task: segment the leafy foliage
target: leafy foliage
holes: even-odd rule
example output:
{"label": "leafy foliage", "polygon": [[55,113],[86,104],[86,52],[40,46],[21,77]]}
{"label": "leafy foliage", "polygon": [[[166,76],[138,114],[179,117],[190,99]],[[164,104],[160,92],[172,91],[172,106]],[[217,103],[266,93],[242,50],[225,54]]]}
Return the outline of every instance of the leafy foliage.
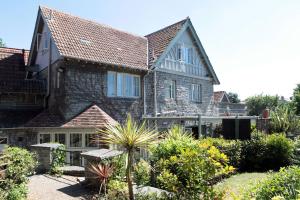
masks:
{"label": "leafy foliage", "polygon": [[36,166],[37,166],[37,162],[36,155],[32,153],[31,153],[25,149],[20,148],[16,147],[11,147],[6,149],[5,154],[9,157],[9,161],[10,163],[7,168],[6,173],[6,179],[12,179],[14,183],[19,184],[23,183],[28,181],[28,180],[27,176],[31,175],[34,171]]}
{"label": "leafy foliage", "polygon": [[259,116],[262,112],[263,110],[267,108],[272,109],[276,107],[279,103],[279,97],[277,96],[262,95],[258,95],[256,96],[249,97],[246,99],[246,103],[248,110],[249,115],[254,115]]}
{"label": "leafy foliage", "polygon": [[227,94],[229,99],[231,103],[240,103],[240,100],[237,93],[228,92],[230,93]]}
{"label": "leafy foliage", "polygon": [[292,103],[293,101],[293,105],[295,106],[296,111],[295,111],[297,115],[300,115],[300,84],[297,84],[297,87],[294,89]]}
{"label": "leafy foliage", "polygon": [[121,149],[125,149],[128,155],[127,160],[127,164],[126,175],[128,186],[129,193],[129,197],[131,200],[134,199],[132,181],[133,156],[136,149],[141,148],[147,149],[150,145],[156,141],[158,134],[153,130],[149,130],[146,126],[145,121],[140,125],[135,122],[129,113],[126,120],[123,125],[119,124],[115,125],[107,125],[106,129],[100,131],[101,135],[101,142],[109,144],[113,144],[118,145]]}
{"label": "leafy foliage", "polygon": [[112,174],[114,169],[112,165],[106,164],[89,164],[88,171],[92,173],[94,175],[93,178],[99,181],[99,186],[100,184],[99,191],[99,195],[101,192],[103,188],[104,191],[104,195],[106,195],[107,187],[107,185],[108,181]]}
{"label": "leafy foliage", "polygon": [[9,164],[6,170],[6,178],[0,182],[0,190],[1,194],[0,197],[11,200],[19,200],[26,199],[27,193],[27,188],[26,184],[28,180],[28,176],[32,174],[37,166],[37,162],[36,155],[24,149],[16,147],[10,147],[5,149],[4,153],[7,157],[7,161]]}
{"label": "leafy foliage", "polygon": [[183,131],[179,132],[178,127],[173,127],[167,134],[166,138],[151,148],[152,155],[151,159],[153,162],[156,175],[156,184],[162,188],[175,193],[178,199],[197,199],[201,198],[205,199],[209,199],[216,197],[216,193],[209,183],[218,176],[231,172],[234,169],[228,165],[228,160],[227,156],[219,151],[216,147],[200,143],[196,140],[195,140]]}
{"label": "leafy foliage", "polygon": [[300,120],[297,118],[295,110],[290,106],[286,104],[284,104],[277,107],[272,111],[271,112],[271,129],[275,132],[282,132],[286,133],[293,132],[300,128]]}
{"label": "leafy foliage", "polygon": [[149,163],[142,159],[134,166],[134,179],[137,185],[146,185],[150,183],[151,169],[151,167]]}
{"label": "leafy foliage", "polygon": [[241,159],[241,148],[242,142],[238,140],[227,140],[220,138],[208,138],[200,140],[200,143],[205,144],[209,146],[214,146],[227,156],[229,161],[229,165],[230,165],[236,168],[239,168]]}
{"label": "leafy foliage", "polygon": [[245,199],[249,199],[254,198],[258,200],[272,199],[274,197],[286,199],[297,199],[300,197],[299,193],[300,187],[300,168],[295,166],[290,166],[292,167],[284,168],[280,169],[280,172],[273,174],[263,181],[259,183],[253,188],[245,194]]}
{"label": "leafy foliage", "polygon": [[6,46],[2,38],[0,38],[0,47],[5,47]]}
{"label": "leafy foliage", "polygon": [[16,185],[9,190],[6,198],[8,200],[25,200],[27,199],[28,189],[26,184],[25,183],[21,183],[23,184]]}
{"label": "leafy foliage", "polygon": [[61,168],[62,167],[64,166],[66,154],[65,150],[65,145],[61,144],[58,148],[53,150],[52,153],[52,157],[53,157],[50,169],[50,174],[55,175],[61,176],[63,172]]}
{"label": "leafy foliage", "polygon": [[286,138],[284,134],[274,134],[270,135],[263,136],[261,135],[253,137],[251,140],[245,141],[242,144],[241,158],[241,162],[240,171],[258,171],[277,170],[281,167],[287,166],[291,163],[292,159],[294,146],[292,141],[290,139]]}

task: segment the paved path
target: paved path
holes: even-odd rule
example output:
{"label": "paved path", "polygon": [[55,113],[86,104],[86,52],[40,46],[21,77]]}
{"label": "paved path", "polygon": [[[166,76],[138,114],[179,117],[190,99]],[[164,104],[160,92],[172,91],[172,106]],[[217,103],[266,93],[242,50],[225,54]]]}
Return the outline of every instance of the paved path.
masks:
{"label": "paved path", "polygon": [[37,175],[31,176],[29,182],[28,186],[29,188],[29,192],[28,199],[31,200],[71,200],[88,199],[87,196],[90,192],[80,185],[78,183],[76,180],[76,177],[68,176],[63,176],[58,178],[45,174],[43,175]]}

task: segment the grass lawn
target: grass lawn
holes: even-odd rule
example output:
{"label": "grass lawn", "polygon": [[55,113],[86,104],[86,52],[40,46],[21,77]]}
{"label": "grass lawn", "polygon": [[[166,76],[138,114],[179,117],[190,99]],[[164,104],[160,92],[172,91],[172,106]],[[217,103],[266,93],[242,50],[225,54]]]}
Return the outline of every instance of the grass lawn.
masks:
{"label": "grass lawn", "polygon": [[243,192],[250,188],[257,182],[267,177],[269,173],[244,173],[240,174],[237,174],[226,179],[225,179],[219,183],[214,186],[217,190],[225,190],[226,192],[225,199],[229,200],[230,199],[239,199],[238,197],[243,194]]}

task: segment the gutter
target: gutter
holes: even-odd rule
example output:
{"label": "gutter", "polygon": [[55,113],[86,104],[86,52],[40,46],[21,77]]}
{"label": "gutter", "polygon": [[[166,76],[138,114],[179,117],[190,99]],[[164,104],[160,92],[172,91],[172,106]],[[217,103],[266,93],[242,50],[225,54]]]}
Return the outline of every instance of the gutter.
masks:
{"label": "gutter", "polygon": [[156,90],[157,83],[156,70],[154,70],[154,115],[156,118],[157,114],[157,88]]}

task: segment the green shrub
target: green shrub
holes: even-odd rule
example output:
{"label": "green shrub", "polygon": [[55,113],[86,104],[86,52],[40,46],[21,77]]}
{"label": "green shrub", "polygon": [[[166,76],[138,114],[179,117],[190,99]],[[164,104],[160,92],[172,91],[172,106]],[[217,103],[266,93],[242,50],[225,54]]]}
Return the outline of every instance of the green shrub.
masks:
{"label": "green shrub", "polygon": [[243,141],[242,143],[241,160],[240,167],[240,171],[265,171],[265,153],[267,149],[265,140],[260,138],[252,138],[251,140]]}
{"label": "green shrub", "polygon": [[123,181],[126,176],[126,155],[124,154],[117,156],[111,159],[105,161],[112,164],[114,168],[113,173],[111,177],[111,179],[122,181]]}
{"label": "green shrub", "polygon": [[149,163],[142,159],[134,166],[134,179],[137,185],[148,185],[150,182],[151,171],[151,167]]}
{"label": "green shrub", "polygon": [[6,170],[6,178],[2,181],[0,181],[0,199],[15,200],[19,200],[26,199],[27,193],[27,186],[26,184],[28,180],[29,175],[33,174],[34,170],[37,165],[37,160],[35,154],[31,153],[25,149],[14,147],[9,148],[5,149],[4,153],[7,159],[8,160],[4,161],[9,163]]}
{"label": "green shrub", "polygon": [[214,146],[227,156],[229,160],[229,165],[230,165],[236,168],[239,168],[241,159],[241,141],[237,140],[227,140],[220,138],[208,138],[200,140],[200,144],[204,144],[206,143],[208,145]]}
{"label": "green shrub", "polygon": [[274,197],[282,197],[285,199],[295,199],[295,200],[299,198],[300,182],[300,168],[295,166],[292,166],[287,168],[283,168],[277,173],[272,174],[270,177],[265,180],[261,182],[245,194],[245,199],[249,199],[253,198],[259,200],[264,200],[271,199]]}
{"label": "green shrub", "polygon": [[267,169],[271,169],[278,170],[282,167],[286,166],[290,164],[291,164],[294,149],[294,145],[292,141],[284,136],[286,135],[280,134],[271,134],[273,135],[269,135],[266,139],[266,144],[267,148],[265,154],[266,160],[264,164],[266,165]]}
{"label": "green shrub", "polygon": [[283,132],[286,133],[284,134],[293,133],[300,128],[300,121],[297,117],[296,115],[296,111],[291,105],[287,104],[282,104],[273,109],[270,116],[271,117],[271,121],[270,126],[271,124],[271,130],[275,132]]}
{"label": "green shrub", "polygon": [[231,172],[234,169],[228,165],[228,159],[226,155],[222,153],[214,146],[199,143],[199,141],[192,139],[189,135],[181,134],[174,134],[170,134],[163,140],[159,142],[156,146],[152,148],[152,158],[156,175],[156,184],[161,188],[175,193],[179,199],[197,199],[201,198],[206,199],[211,199],[217,195],[211,185],[214,178]]}
{"label": "green shrub", "polygon": [[7,200],[26,200],[27,195],[28,191],[27,185],[25,183],[21,183],[23,184],[15,185],[9,190],[6,197]]}
{"label": "green shrub", "polygon": [[267,135],[263,136],[259,134],[253,136],[251,140],[245,141],[242,142],[241,160],[240,171],[258,171],[277,170],[281,167],[287,166],[287,165],[291,164],[292,160],[294,147],[293,142],[282,134],[277,134]]}
{"label": "green shrub", "polygon": [[300,165],[300,137],[296,137],[294,140],[294,148],[292,162],[294,165]]}
{"label": "green shrub", "polygon": [[10,163],[7,168],[6,173],[6,179],[14,180],[13,181],[13,183],[17,184],[21,184],[22,183],[27,182],[28,178],[27,177],[33,173],[37,165],[37,161],[36,156],[35,154],[30,152],[25,149],[20,148],[16,147],[10,147],[5,150],[5,154],[8,156],[9,162]]}
{"label": "green shrub", "polygon": [[110,180],[108,183],[108,190],[107,199],[127,199],[128,195],[128,186],[126,182],[122,182],[118,180]]}
{"label": "green shrub", "polygon": [[50,169],[50,174],[60,176],[63,174],[61,167],[63,167],[65,163],[66,152],[64,151],[66,150],[65,145],[61,144],[60,146],[52,151],[52,157],[53,157]]}

